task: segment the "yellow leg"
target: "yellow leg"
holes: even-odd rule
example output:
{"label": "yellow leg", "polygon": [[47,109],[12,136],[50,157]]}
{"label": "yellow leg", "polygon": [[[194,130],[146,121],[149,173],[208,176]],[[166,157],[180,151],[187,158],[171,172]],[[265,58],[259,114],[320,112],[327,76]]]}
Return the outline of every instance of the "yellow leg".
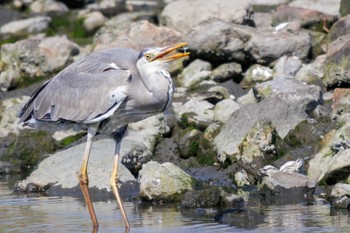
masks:
{"label": "yellow leg", "polygon": [[118,204],[123,218],[125,224],[126,232],[128,232],[130,228],[130,225],[121,199],[119,194],[118,187],[118,179],[117,175],[118,169],[119,160],[120,146],[120,141],[117,141],[116,144],[116,149],[115,153],[113,167],[110,182],[112,189]]}
{"label": "yellow leg", "polygon": [[94,209],[90,196],[89,191],[89,186],[88,188],[89,181],[87,172],[87,168],[89,159],[90,152],[91,150],[92,140],[96,133],[98,127],[94,128],[96,127],[92,128],[88,129],[87,139],[83,160],[82,165],[78,176],[79,182],[85,201],[87,205],[90,216],[93,224],[93,228],[97,230],[98,226],[99,226]]}

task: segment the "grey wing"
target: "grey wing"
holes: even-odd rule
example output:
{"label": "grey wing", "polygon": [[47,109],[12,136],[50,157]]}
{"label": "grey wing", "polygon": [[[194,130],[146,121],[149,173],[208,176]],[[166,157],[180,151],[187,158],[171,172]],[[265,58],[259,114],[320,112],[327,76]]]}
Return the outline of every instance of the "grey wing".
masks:
{"label": "grey wing", "polygon": [[[120,105],[127,97],[129,77],[130,73],[126,70],[110,70],[106,72],[94,74],[70,72],[61,72],[50,81],[46,85],[35,97],[30,107],[24,111],[31,111],[31,115],[37,120],[50,121],[57,121],[61,119],[84,123],[91,123],[100,121],[111,116]],[[29,115],[24,112],[21,115]],[[21,121],[27,120],[21,118]]]}

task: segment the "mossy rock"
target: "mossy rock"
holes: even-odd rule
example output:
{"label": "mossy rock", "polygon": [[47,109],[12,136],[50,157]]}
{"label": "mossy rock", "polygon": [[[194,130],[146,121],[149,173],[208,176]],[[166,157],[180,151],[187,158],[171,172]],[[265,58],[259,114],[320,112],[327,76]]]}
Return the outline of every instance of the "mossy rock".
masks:
{"label": "mossy rock", "polygon": [[12,142],[9,145],[2,156],[1,160],[9,162],[14,165],[19,167],[21,171],[25,173],[33,170],[39,162],[45,158],[49,154],[57,150],[61,146],[51,137],[50,133],[40,131],[24,130],[17,136],[11,134],[8,136]]}

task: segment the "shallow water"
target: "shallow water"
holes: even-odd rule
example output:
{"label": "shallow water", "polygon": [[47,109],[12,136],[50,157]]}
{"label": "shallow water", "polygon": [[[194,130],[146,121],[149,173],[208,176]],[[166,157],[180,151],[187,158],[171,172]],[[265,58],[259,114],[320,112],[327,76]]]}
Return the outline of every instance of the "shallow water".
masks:
{"label": "shallow water", "polygon": [[[132,228],[130,232],[134,233],[141,232],[168,232],[172,233],[219,232],[349,232],[350,218],[348,210],[332,211],[329,205],[323,203],[308,205],[304,204],[282,205],[260,205],[251,207],[249,211],[236,215],[229,215],[231,219],[230,225],[218,224],[211,218],[190,211],[182,212],[176,206],[168,205],[147,205],[131,202],[125,202],[125,206]],[[13,182],[0,176],[0,232],[43,232],[48,233],[55,232],[92,232],[89,215],[82,199],[71,197],[55,197],[19,195],[12,192]],[[100,201],[94,202],[95,209],[100,223],[99,232],[124,232],[124,226],[116,203],[112,199],[104,202]]]}

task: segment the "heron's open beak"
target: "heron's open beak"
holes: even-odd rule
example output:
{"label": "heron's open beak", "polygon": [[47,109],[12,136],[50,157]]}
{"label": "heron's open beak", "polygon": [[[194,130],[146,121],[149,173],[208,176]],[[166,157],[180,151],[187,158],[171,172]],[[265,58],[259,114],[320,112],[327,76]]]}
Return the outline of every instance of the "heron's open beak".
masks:
{"label": "heron's open beak", "polygon": [[169,61],[175,60],[180,58],[188,56],[190,53],[191,52],[176,53],[169,56],[165,56],[174,51],[188,44],[186,43],[179,43],[177,44],[176,44],[162,48],[152,61],[156,60],[160,60],[168,62]]}

